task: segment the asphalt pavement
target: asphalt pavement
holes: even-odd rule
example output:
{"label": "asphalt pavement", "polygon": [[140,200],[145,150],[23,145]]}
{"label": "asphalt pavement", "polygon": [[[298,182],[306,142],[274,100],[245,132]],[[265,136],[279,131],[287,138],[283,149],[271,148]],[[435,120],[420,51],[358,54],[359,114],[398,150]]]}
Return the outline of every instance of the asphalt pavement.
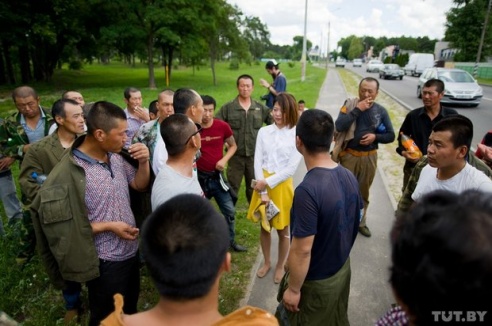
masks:
{"label": "asphalt pavement", "polygon": [[[395,301],[388,282],[390,258],[389,233],[392,224],[396,204],[389,194],[383,172],[378,170],[370,191],[370,203],[367,214],[367,224],[372,233],[372,237],[367,238],[359,234],[356,240],[350,256],[351,260],[352,275],[349,302],[349,319],[352,326],[372,325],[388,310]],[[276,263],[275,259],[278,255],[278,238],[276,232],[272,232],[272,270],[263,278],[256,277],[256,272],[262,262],[262,254],[260,250],[255,264],[252,269],[250,283],[245,297],[241,303],[259,307],[274,313],[278,303],[276,299],[278,286],[273,281],[274,267]],[[328,72],[318,98],[315,108],[322,109],[330,113],[335,120],[338,115],[339,109],[346,98],[346,91],[336,70],[332,68]],[[306,172],[306,168],[302,160],[294,176],[294,186],[298,185],[302,180]]]}

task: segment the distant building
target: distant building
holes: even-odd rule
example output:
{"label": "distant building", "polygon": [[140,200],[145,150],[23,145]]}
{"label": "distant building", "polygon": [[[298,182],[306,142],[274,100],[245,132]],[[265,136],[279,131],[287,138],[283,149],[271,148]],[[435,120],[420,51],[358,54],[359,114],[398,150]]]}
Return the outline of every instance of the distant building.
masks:
{"label": "distant building", "polygon": [[451,48],[450,46],[450,42],[441,41],[437,41],[435,45],[434,54],[435,59],[439,61],[441,60],[444,61],[453,61],[453,59],[455,55],[459,50],[455,48]]}

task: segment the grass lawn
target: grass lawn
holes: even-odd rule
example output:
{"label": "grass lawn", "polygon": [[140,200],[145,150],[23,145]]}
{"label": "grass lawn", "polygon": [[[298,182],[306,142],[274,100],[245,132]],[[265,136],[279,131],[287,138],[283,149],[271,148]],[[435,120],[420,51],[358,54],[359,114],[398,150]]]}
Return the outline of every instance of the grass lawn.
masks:
{"label": "grass lawn", "polygon": [[[25,325],[49,325],[62,324],[61,318],[64,314],[63,302],[60,292],[55,290],[50,284],[37,256],[22,269],[17,267],[12,252],[16,245],[11,239],[11,235],[7,233],[6,237],[0,239],[0,309],[6,312]],[[157,98],[158,91],[148,89],[147,68],[143,64],[132,68],[117,62],[108,65],[86,65],[82,71],[71,71],[63,69],[56,72],[51,82],[30,84],[40,93],[42,107],[50,108],[53,102],[58,99],[63,91],[71,89],[78,90],[84,95],[86,102],[105,100],[124,106],[123,91],[126,86],[134,86],[141,89],[145,105]],[[245,198],[244,185],[239,194],[236,218],[237,242],[250,248],[246,253],[232,253],[232,271],[223,277],[220,286],[220,311],[225,314],[235,310],[239,305],[239,301],[244,297],[250,274],[258,252],[259,240],[259,226],[246,220],[247,203]],[[216,65],[217,86],[212,85],[212,75],[209,67],[202,66],[195,69],[184,67],[174,68],[170,88],[190,87],[202,94],[207,94],[216,98],[218,107],[237,96],[236,79],[241,74],[249,74],[253,76],[257,86],[253,96],[256,100],[267,92],[259,84],[259,78],[271,79],[265,71],[263,63],[248,65],[242,64],[238,70],[230,70],[225,62]],[[284,63],[280,67],[288,81],[288,91],[298,99],[305,99],[307,107],[314,107],[326,73],[324,69],[308,66],[305,83],[300,81],[300,64],[296,62],[293,68]],[[142,288],[138,307],[142,310],[152,307],[158,298],[145,268],[142,268]],[[0,87],[0,117],[16,111],[10,96],[13,87]],[[155,70],[158,89],[165,89],[164,74],[162,67]],[[5,225],[6,219],[3,207],[0,207],[0,215]],[[14,176],[18,177],[18,167],[16,163],[13,169]],[[87,294],[84,290],[83,295],[86,302]]]}

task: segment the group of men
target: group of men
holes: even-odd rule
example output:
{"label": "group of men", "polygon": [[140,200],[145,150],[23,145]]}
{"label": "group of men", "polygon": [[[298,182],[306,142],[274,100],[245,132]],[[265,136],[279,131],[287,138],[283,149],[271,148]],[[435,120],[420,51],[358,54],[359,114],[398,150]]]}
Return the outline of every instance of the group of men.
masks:
{"label": "group of men", "polygon": [[[214,119],[215,101],[210,95],[202,97],[192,89],[165,90],[158,94],[155,119],[150,121],[150,111],[142,106],[141,91],[131,86],[124,91],[125,110],[104,100],[94,103],[84,112],[85,101],[79,92],[65,92],[63,98],[54,103],[51,114],[39,105],[40,98],[33,88],[25,86],[15,89],[12,96],[18,112],[0,126],[2,165],[11,187],[2,186],[2,190],[12,189],[3,201],[8,204],[11,196],[17,203],[8,218],[22,219],[23,212],[15,194],[15,187],[8,167],[17,159],[21,162],[20,183],[26,209],[23,225],[27,229],[25,237],[29,243],[24,260],[32,253],[34,238],[52,282],[62,290],[67,310],[65,320],[70,322],[80,311],[81,283],[86,283],[89,293],[90,325],[96,325],[113,310],[112,294],[121,293],[125,298],[125,313],[135,313],[139,291],[139,265],[138,240],[140,221],[135,219],[139,212],[132,209],[132,192],[149,193],[147,197],[153,210],[169,199],[179,194],[190,193],[215,199],[228,224],[229,249],[240,252],[248,249],[235,242],[235,200],[244,175],[253,170],[253,156],[257,132],[264,122],[271,123],[270,109],[251,97],[254,81],[250,75],[242,75],[237,80],[238,96],[218,112],[224,121]],[[230,185],[223,175],[227,163],[236,167],[229,170]],[[254,177],[247,175],[247,183]],[[139,202],[146,197],[135,197]],[[239,119],[245,119],[240,123],[233,123]],[[234,156],[236,165],[230,163]],[[224,144],[228,150],[224,156]]]}
{"label": "group of men", "polygon": [[[51,115],[40,106],[39,97],[32,87],[23,86],[15,89],[12,96],[18,112],[1,123],[0,130],[0,180],[3,190],[12,189],[13,182],[9,168],[15,160],[21,161],[20,183],[25,204],[30,206],[30,214],[25,215],[10,193],[2,197],[12,219],[27,219],[33,223],[39,250],[52,282],[62,290],[67,309],[67,319],[74,318],[80,307],[80,283],[86,283],[89,293],[90,325],[98,325],[113,309],[112,297],[116,293],[123,294],[125,302],[123,310],[126,314],[136,313],[140,282],[139,225],[132,210],[130,190],[147,194],[154,216],[173,197],[184,194],[215,199],[228,225],[228,248],[238,252],[248,250],[235,241],[235,200],[244,177],[247,199],[251,199],[253,189],[248,186],[254,178],[254,158],[256,135],[261,127],[272,122],[271,109],[251,97],[255,80],[249,75],[240,75],[237,80],[238,97],[220,107],[214,119],[216,101],[210,96],[201,96],[192,89],[165,90],[159,93],[154,113],[143,107],[141,91],[131,86],[124,91],[125,110],[109,102],[99,101],[86,108],[81,93],[68,91],[53,106]],[[309,173],[295,191],[291,217],[291,247],[284,278],[279,289],[281,302],[277,314],[279,320],[287,318],[291,325],[329,323],[348,324],[347,309],[350,284],[350,252],[358,233],[371,237],[366,221],[370,187],[376,172],[378,143],[392,143],[396,136],[387,110],[376,102],[380,84],[375,78],[364,78],[359,85],[359,96],[344,103],[335,122],[327,112],[315,109],[302,112],[296,131],[296,147],[303,156]],[[397,151],[406,159],[404,193],[398,209],[409,210],[411,203],[433,190],[444,189],[460,192],[469,189],[492,192],[489,167],[469,153],[473,129],[471,122],[451,109],[442,108],[439,102],[445,90],[441,80],[429,80],[422,89],[423,107],[409,113],[400,129],[402,133],[411,136],[425,156],[419,161],[400,147]],[[150,247],[144,251],[143,258],[161,269]],[[219,261],[222,270],[228,270],[227,259]],[[338,148],[330,152],[334,133]],[[272,70],[276,78],[282,75],[274,64]],[[261,82],[273,95],[272,85]],[[42,175],[50,175],[41,186]],[[222,175],[227,165],[227,180]],[[183,198],[174,205],[182,207]],[[332,230],[337,230],[337,237],[333,237]],[[159,222],[154,222],[158,233]]]}

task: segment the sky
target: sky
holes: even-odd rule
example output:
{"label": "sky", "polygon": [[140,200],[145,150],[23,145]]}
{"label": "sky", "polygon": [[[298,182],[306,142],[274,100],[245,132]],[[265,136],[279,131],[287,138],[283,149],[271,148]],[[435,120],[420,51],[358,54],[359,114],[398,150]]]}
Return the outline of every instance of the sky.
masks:
{"label": "sky", "polygon": [[[325,54],[328,41],[328,31],[330,31],[330,51],[337,47],[338,40],[351,35],[361,36],[366,35],[377,37],[394,37],[403,35],[412,37],[427,36],[432,39],[443,39],[445,30],[446,13],[452,6],[452,0],[312,0],[308,0],[307,19],[307,37],[314,45],[319,45]],[[305,1],[301,0],[226,0],[230,4],[238,6],[245,15],[259,17],[263,23],[267,25],[270,33],[272,43],[282,45],[292,45],[294,36],[304,34]]]}

